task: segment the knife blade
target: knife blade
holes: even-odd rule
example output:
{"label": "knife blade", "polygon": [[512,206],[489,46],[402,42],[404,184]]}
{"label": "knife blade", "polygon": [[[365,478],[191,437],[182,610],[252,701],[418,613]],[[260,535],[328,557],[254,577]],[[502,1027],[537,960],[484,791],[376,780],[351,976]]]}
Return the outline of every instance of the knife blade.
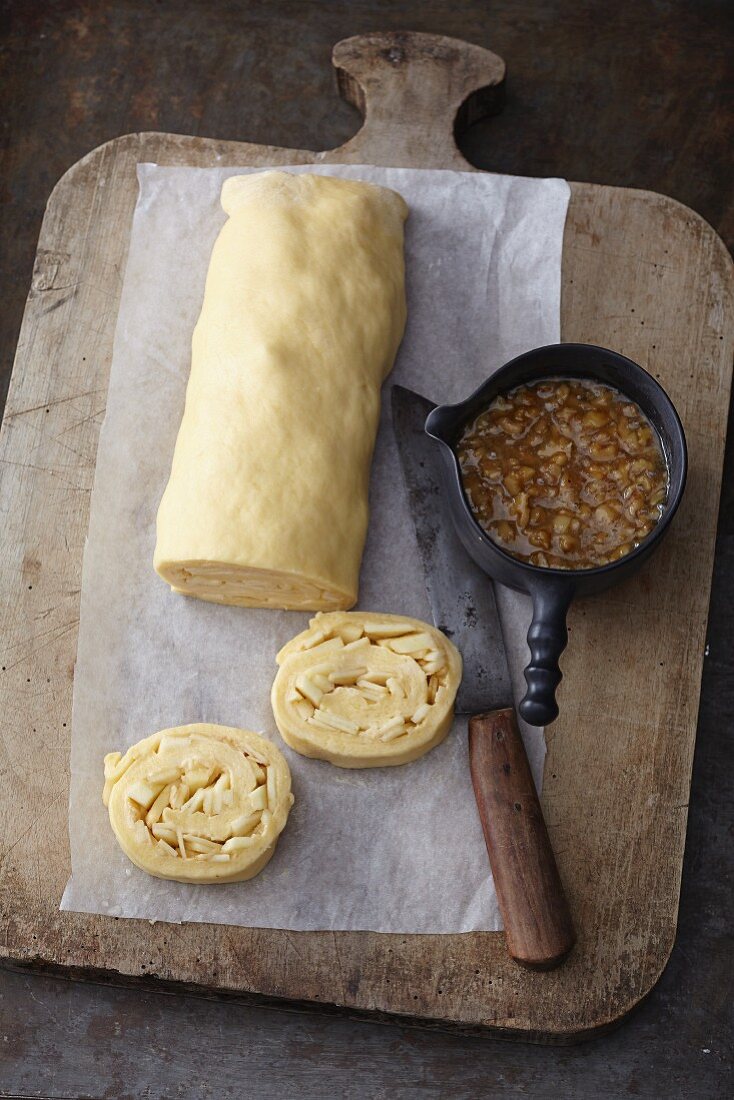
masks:
{"label": "knife blade", "polygon": [[434,624],[454,642],[463,656],[463,677],[457,696],[455,709],[459,713],[475,714],[483,710],[493,710],[514,705],[511,680],[493,584],[466,552],[454,530],[441,489],[440,458],[435,442],[424,431],[425,420],[435,405],[427,399],[399,385],[392,387],[393,425],[396,437],[422,564],[425,584]]}
{"label": "knife blade", "polygon": [[392,389],[393,422],[434,624],[451,638],[465,662],[455,710],[469,714],[469,753],[471,777],[511,957],[522,965],[545,970],[558,965],[566,958],[575,941],[575,933],[516,718],[507,659],[492,581],[472,560],[459,542],[445,504],[437,447],[424,430],[426,418],[435,406],[428,399],[396,384]]}

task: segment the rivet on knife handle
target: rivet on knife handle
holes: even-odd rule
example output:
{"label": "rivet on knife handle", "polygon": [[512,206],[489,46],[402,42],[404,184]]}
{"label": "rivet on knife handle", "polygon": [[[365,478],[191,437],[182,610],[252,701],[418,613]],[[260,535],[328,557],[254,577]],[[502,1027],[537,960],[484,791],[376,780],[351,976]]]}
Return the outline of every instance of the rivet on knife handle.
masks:
{"label": "rivet on knife handle", "polygon": [[561,963],[575,943],[575,933],[513,708],[508,708],[473,716],[469,722],[469,743],[471,775],[510,954],[519,964],[539,969],[549,969]]}

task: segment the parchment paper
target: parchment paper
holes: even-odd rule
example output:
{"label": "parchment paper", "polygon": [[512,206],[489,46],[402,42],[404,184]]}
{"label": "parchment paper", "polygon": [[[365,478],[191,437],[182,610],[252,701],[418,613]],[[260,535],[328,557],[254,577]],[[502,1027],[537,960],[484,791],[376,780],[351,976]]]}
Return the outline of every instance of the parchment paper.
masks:
{"label": "parchment paper", "polygon": [[[469,777],[465,721],[458,721],[446,741],[418,762],[403,767],[352,772],[303,758],[282,745],[268,704],[276,651],[308,622],[307,614],[221,607],[172,594],[152,569],[156,511],[167,477],[183,406],[193,328],[199,312],[211,248],[225,217],[218,203],[222,180],[247,169],[166,168],[147,164],[138,167],[140,186],[115,338],[106,416],[100,438],[83,573],[80,628],[73,703],[70,815],[72,874],[61,908],[170,921],[198,921],[295,929],[367,929],[386,932],[443,933],[502,927]],[[398,381],[439,402],[460,400],[503,362],[532,347],[558,341],[562,239],[570,188],[565,182],[442,171],[308,165],[288,169],[372,180],[400,191],[411,208],[406,234],[409,321],[397,364],[383,392],[383,410],[371,480],[371,521],[362,570],[359,607],[430,619],[414,533],[389,420],[389,385]],[[198,721],[249,727],[274,739],[289,758],[296,802],[274,858],[262,874],[250,882],[221,886],[193,886],[156,880],[129,864],[116,843],[101,800],[103,756],[164,727]],[[523,597],[500,590],[501,611],[519,699],[529,607]],[[523,729],[537,781],[545,752],[542,732]]]}

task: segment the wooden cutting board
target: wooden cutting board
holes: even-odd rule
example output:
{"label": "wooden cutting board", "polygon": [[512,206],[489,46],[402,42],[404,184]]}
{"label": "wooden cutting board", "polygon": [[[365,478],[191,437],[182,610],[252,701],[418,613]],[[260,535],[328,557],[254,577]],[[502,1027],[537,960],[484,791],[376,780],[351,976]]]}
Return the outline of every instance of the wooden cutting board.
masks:
{"label": "wooden cutting board", "polygon": [[99,429],[104,413],[114,331],[136,195],[136,162],[205,166],[340,162],[472,170],[455,148],[453,130],[489,110],[504,76],[504,63],[490,52],[455,40],[419,34],[386,34],[348,39],[333,50],[340,90],[366,116],[362,130],[338,150],[321,153],[166,134],[128,134],[96,149],[66,172],[48,200],[0,440],[2,713],[4,717],[0,754],[0,958],[7,963],[103,980],[163,982],[247,998],[274,998],[501,1031],[506,1036],[549,1042],[570,1042],[619,1021],[654,986],[668,959],[675,933],[734,345],[734,283],[730,258],[713,230],[695,213],[661,194],[573,183],[563,254],[562,339],[605,344],[634,358],[661,380],[682,414],[691,453],[688,495],[669,537],[647,568],[620,588],[573,606],[560,700],[562,717],[549,729],[542,803],[579,932],[579,944],[563,968],[544,974],[523,971],[507,958],[502,933],[435,936],[292,932],[198,925],[179,926],[58,912],[69,869],[67,811],[71,710],[82,562]]}

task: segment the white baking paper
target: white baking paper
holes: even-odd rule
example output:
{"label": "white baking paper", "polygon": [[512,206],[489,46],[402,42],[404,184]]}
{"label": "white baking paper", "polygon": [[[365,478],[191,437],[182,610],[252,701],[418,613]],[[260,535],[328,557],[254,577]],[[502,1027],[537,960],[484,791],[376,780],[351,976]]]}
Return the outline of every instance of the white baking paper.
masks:
{"label": "white baking paper", "polygon": [[[146,164],[138,167],[140,188],[116,331],[106,416],[101,432],[84,565],[73,708],[70,813],[72,875],[60,906],[65,909],[168,921],[198,921],[291,929],[370,930],[405,933],[450,933],[502,927],[469,775],[465,720],[458,721],[446,741],[418,762],[397,768],[348,771],[301,757],[282,744],[268,703],[277,650],[307,624],[307,614],[221,607],[173,594],[152,569],[156,510],[168,476],[189,371],[191,334],[199,312],[210,252],[225,218],[218,201],[223,179],[248,169],[169,168]],[[566,182],[469,173],[311,164],[288,168],[380,182],[402,193],[411,208],[406,230],[408,326],[394,371],[386,384],[371,483],[371,518],[361,577],[360,608],[430,618],[423,578],[389,417],[389,384],[399,381],[438,402],[459,401],[502,363],[530,348],[559,340],[561,251],[569,191]],[[116,843],[101,800],[104,753],[125,748],[161,728],[199,721],[249,727],[275,740],[289,760],[296,802],[275,856],[264,872],[250,882],[216,886],[185,885],[151,878],[130,864]],[[502,590],[499,601],[519,699],[530,605],[523,598]],[[536,780],[540,781],[544,749],[542,731],[523,729]]]}

